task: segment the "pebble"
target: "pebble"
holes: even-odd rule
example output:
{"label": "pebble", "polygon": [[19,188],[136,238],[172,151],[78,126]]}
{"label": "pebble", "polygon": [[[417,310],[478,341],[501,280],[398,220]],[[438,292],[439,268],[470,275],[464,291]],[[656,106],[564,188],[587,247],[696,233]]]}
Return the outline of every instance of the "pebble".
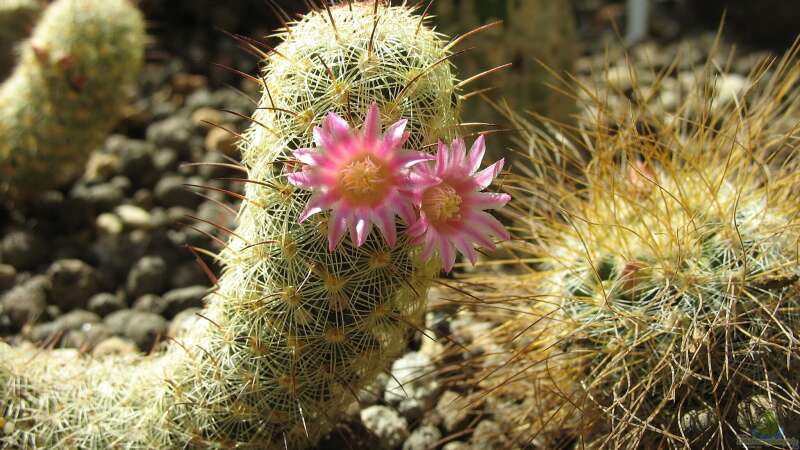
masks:
{"label": "pebble", "polygon": [[166,147],[174,149],[182,156],[188,156],[190,149],[190,140],[192,136],[194,126],[189,118],[176,115],[149,125],[146,131],[147,140],[159,147]]}
{"label": "pebble", "polygon": [[124,336],[128,338],[137,345],[140,350],[144,352],[149,352],[157,341],[162,341],[167,332],[168,324],[166,320],[161,316],[157,314],[148,312],[134,311],[129,318],[128,322],[125,327]]}
{"label": "pebble", "polygon": [[118,235],[123,231],[124,227],[122,219],[118,216],[112,213],[100,213],[95,220],[95,225],[99,232],[103,234],[114,235]]}
{"label": "pebble", "polygon": [[182,311],[175,316],[170,323],[168,328],[167,335],[170,337],[175,338],[182,335],[195,326],[202,318],[195,313],[201,312],[201,308],[189,308]]}
{"label": "pebble", "polygon": [[89,186],[80,182],[74,186],[70,192],[70,196],[74,199],[85,202],[89,205],[93,206],[95,210],[103,212],[112,210],[117,205],[124,199],[125,193],[121,187],[109,182]]}
{"label": "pebble", "polygon": [[161,315],[164,311],[165,305],[162,298],[160,296],[153,294],[146,294],[136,299],[133,303],[132,309],[138,311],[149,312]]}
{"label": "pebble", "polygon": [[188,261],[181,264],[174,269],[171,281],[172,288],[175,289],[197,285],[203,285],[209,283],[209,280],[197,262],[193,261]]}
{"label": "pebble", "polygon": [[[224,129],[215,126],[214,128],[210,129],[205,139],[205,145],[206,149],[212,152],[217,152],[232,157],[237,157],[239,152],[239,137]],[[228,125],[226,128],[233,130]]]}
{"label": "pebble", "polygon": [[470,441],[473,448],[477,449],[494,450],[505,450],[512,447],[511,442],[498,424],[492,420],[484,419],[475,427]]}
{"label": "pebble", "polygon": [[85,308],[90,297],[99,292],[99,284],[93,267],[80,260],[74,259],[64,259],[53,262],[46,273],[51,283],[49,303],[57,306],[64,311],[79,308]]}
{"label": "pebble", "polygon": [[423,425],[413,431],[403,445],[402,450],[427,450],[436,448],[436,444],[442,437],[442,433],[437,427],[430,425]]}
{"label": "pebble", "polygon": [[168,175],[159,180],[154,189],[154,195],[155,199],[161,206],[168,207],[179,207],[194,208],[203,201],[202,197],[198,196],[185,185],[188,181],[183,177],[179,175]]}
{"label": "pebble", "polygon": [[167,286],[170,277],[165,260],[159,256],[145,256],[138,261],[131,269],[127,279],[126,290],[130,298],[138,298],[146,294],[161,294]]}
{"label": "pebble", "polygon": [[102,317],[104,317],[112,313],[127,308],[124,300],[121,296],[106,292],[97,294],[90,298],[88,302],[88,310]]}
{"label": "pebble", "polygon": [[108,327],[112,334],[119,336],[125,335],[125,329],[131,318],[134,315],[135,311],[128,309],[123,309],[113,312],[104,318],[104,322]]}
{"label": "pebble", "polygon": [[400,446],[409,437],[408,425],[405,418],[401,417],[395,410],[386,406],[379,405],[376,405],[365,408],[359,413],[364,427],[377,437],[383,450],[392,450]]}
{"label": "pebble", "polygon": [[394,362],[391,369],[392,377],[388,380],[383,400],[390,405],[395,406],[408,420],[414,420],[420,417],[423,412],[429,410],[433,405],[441,388],[432,373],[433,362],[429,356],[418,352],[410,352]]}
{"label": "pebble", "polygon": [[[96,314],[83,310],[75,310],[62,315],[53,321],[40,324],[33,326],[27,334],[28,338],[35,342],[49,341],[49,345],[58,345],[69,331],[88,331],[91,327],[83,328],[87,325],[96,324],[100,322],[100,317]],[[77,348],[81,344],[72,346]]]}
{"label": "pebble", "polygon": [[136,344],[127,339],[116,336],[112,336],[103,340],[94,346],[92,353],[93,357],[112,356],[119,356],[132,354],[137,352]]}
{"label": "pebble", "polygon": [[31,270],[46,262],[48,258],[50,250],[45,240],[40,236],[35,235],[29,231],[25,230],[10,231],[5,235],[0,243],[0,254],[4,263],[12,266],[19,271]]}
{"label": "pebble", "polygon": [[473,450],[471,446],[469,444],[459,441],[451,441],[443,446],[441,450]]}
{"label": "pebble", "polygon": [[107,180],[117,173],[120,165],[119,156],[114,154],[93,152],[86,164],[85,174],[83,175],[86,180],[93,181],[102,181]]}
{"label": "pebble", "polygon": [[127,138],[123,136],[116,135],[109,138],[106,143],[106,147],[109,151],[117,153],[120,159],[119,174],[123,175],[131,180],[135,180],[136,187],[151,187],[157,180],[160,175],[156,168],[154,161],[156,153],[156,148],[149,142]]}
{"label": "pebble", "polygon": [[453,432],[464,426],[471,415],[471,410],[467,407],[462,396],[456,392],[448,390],[441,395],[435,408],[442,418],[442,425],[447,432]]}
{"label": "pebble", "polygon": [[47,299],[50,288],[50,281],[46,276],[38,275],[16,286],[6,293],[0,299],[0,310],[2,310],[2,314],[8,317],[12,329],[20,329],[26,324],[35,320],[44,315],[47,307]]}
{"label": "pebble", "polygon": [[153,226],[151,214],[146,210],[137,206],[127,204],[116,207],[114,211],[121,220],[124,225],[131,228],[149,229]]}
{"label": "pebble", "polygon": [[222,124],[225,118],[222,112],[216,109],[207,107],[202,107],[195,110],[191,115],[191,120],[194,125],[204,129],[212,129],[217,128],[213,124]]}
{"label": "pebble", "polygon": [[0,263],[0,292],[2,292],[12,288],[15,282],[16,277],[17,273],[15,268],[8,264],[4,264]]}
{"label": "pebble", "polygon": [[82,325],[80,329],[67,331],[63,339],[62,345],[67,348],[77,348],[84,352],[91,352],[97,344],[111,337],[111,333],[106,325],[99,323],[87,323]]}
{"label": "pebble", "polygon": [[203,306],[203,300],[208,291],[208,287],[200,285],[193,286],[171,290],[163,295],[163,300],[164,308],[162,313],[165,318],[170,319],[174,317],[180,312],[188,308],[198,308]]}

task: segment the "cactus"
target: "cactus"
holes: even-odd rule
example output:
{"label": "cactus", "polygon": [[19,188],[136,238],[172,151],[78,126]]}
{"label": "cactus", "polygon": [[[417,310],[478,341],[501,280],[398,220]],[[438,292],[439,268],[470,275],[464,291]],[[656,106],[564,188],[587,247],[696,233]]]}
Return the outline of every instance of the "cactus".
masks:
{"label": "cactus", "polygon": [[12,74],[0,87],[0,197],[7,199],[28,197],[43,189],[58,187],[80,174],[91,150],[100,144],[107,133],[120,117],[121,109],[134,87],[143,58],[145,36],[143,17],[129,0],[57,0],[46,10],[31,37],[22,47],[20,61]]}
{"label": "cactus", "polygon": [[279,33],[284,42],[266,51],[249,42],[253,51],[264,52],[263,95],[241,146],[247,181],[238,224],[219,258],[225,267],[215,292],[209,296],[199,324],[160,355],[63,363],[55,351],[32,358],[22,350],[0,345],[0,389],[0,412],[13,429],[0,440],[20,447],[131,448],[301,448],[312,444],[329,430],[347,403],[404,349],[408,335],[420,320],[428,285],[441,266],[419,257],[419,245],[411,245],[403,228],[392,248],[375,232],[359,247],[348,236],[328,251],[328,214],[319,214],[297,223],[312,193],[292,185],[286,177],[297,169],[296,151],[312,146],[314,127],[331,111],[356,126],[363,122],[373,101],[381,109],[383,126],[404,117],[409,133],[406,149],[430,149],[440,138],[451,137],[457,132],[460,97],[444,41],[411,8],[373,3],[343,2],[311,12]]}
{"label": "cactus", "polygon": [[602,95],[588,96],[586,107],[595,113],[580,130],[563,128],[556,137],[527,124],[532,170],[516,181],[510,190],[535,194],[527,204],[517,204],[518,235],[527,234],[516,250],[538,264],[534,274],[469,281],[485,286],[483,296],[489,304],[505,300],[515,314],[497,328],[492,340],[508,349],[507,357],[475,360],[481,385],[488,390],[521,446],[533,436],[542,448],[560,448],[570,441],[579,448],[732,448],[756,445],[752,439],[766,439],[777,448],[789,447],[800,432],[800,361],[797,338],[800,332],[800,266],[797,254],[798,231],[797,174],[796,115],[800,100],[790,93],[800,75],[796,51],[751,76],[752,85],[737,101],[711,109],[716,74],[707,66],[705,81],[684,100],[707,107],[700,112],[681,107],[677,116],[649,115],[647,109],[610,116]]}
{"label": "cactus", "polygon": [[42,8],[41,3],[37,0],[4,0],[0,2],[0,80],[4,79],[8,74],[13,66],[16,59],[16,45],[27,36],[34,22],[40,13]]}

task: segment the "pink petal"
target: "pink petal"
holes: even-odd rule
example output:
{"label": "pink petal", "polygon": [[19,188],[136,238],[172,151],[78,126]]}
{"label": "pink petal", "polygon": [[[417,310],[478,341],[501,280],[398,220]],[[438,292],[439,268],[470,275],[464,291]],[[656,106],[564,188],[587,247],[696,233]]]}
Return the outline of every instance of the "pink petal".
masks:
{"label": "pink petal", "polygon": [[301,172],[296,172],[287,174],[287,179],[289,182],[291,184],[298,187],[309,188],[309,189],[317,185],[312,180],[312,175],[307,171],[303,171]]}
{"label": "pink petal", "polygon": [[476,211],[471,216],[470,221],[489,230],[502,239],[508,239],[511,237],[503,225],[495,218],[491,215],[482,211]]}
{"label": "pink petal", "polygon": [[370,141],[376,140],[379,138],[380,128],[380,111],[376,102],[373,102],[368,110],[363,127],[363,136]]}
{"label": "pink petal", "polygon": [[294,151],[293,150],[293,154],[298,161],[304,164],[309,165],[316,165],[322,160],[322,156],[314,150],[310,149],[298,149]]}
{"label": "pink petal", "polygon": [[328,208],[330,205],[332,198],[331,194],[323,194],[321,195],[314,195],[309,201],[305,208],[302,212],[298,220],[298,224],[304,222],[307,218]]}
{"label": "pink petal", "polygon": [[467,164],[468,173],[471,175],[475,173],[479,167],[482,160],[485,154],[485,139],[484,135],[480,135],[471,148],[469,154]]}
{"label": "pink petal", "polygon": [[504,163],[504,159],[500,159],[500,160],[476,174],[473,179],[478,185],[479,189],[483,189],[490,185],[491,183],[501,171],[503,167]]}
{"label": "pink petal", "polygon": [[342,138],[348,135],[350,131],[350,127],[346,121],[335,113],[329,112],[323,122],[323,127],[327,133],[332,138]]}
{"label": "pink petal", "polygon": [[405,143],[410,135],[411,134],[404,132],[408,122],[406,119],[401,119],[390,126],[384,134],[384,141],[382,147],[382,152],[389,152],[394,149],[401,148]]}
{"label": "pink petal", "polygon": [[462,236],[458,236],[451,239],[456,248],[464,255],[469,259],[470,263],[474,266],[477,260],[477,254],[475,250],[471,244]]}
{"label": "pink petal", "polygon": [[461,232],[475,242],[481,247],[491,250],[496,250],[496,246],[493,241],[489,238],[487,234],[476,228],[472,227],[465,227]]}
{"label": "pink petal", "polygon": [[441,176],[445,171],[447,167],[447,163],[449,156],[449,151],[447,147],[443,142],[439,141],[438,144],[438,148],[436,156],[435,173],[437,176]]}
{"label": "pink petal", "polygon": [[429,161],[435,158],[431,155],[423,152],[409,151],[403,153],[395,158],[395,162],[399,165],[404,168],[409,168],[421,162]]}
{"label": "pink petal", "polygon": [[342,208],[337,208],[332,211],[329,221],[328,228],[328,250],[332,251],[335,249],[345,232],[347,223],[347,211]]}
{"label": "pink petal", "polygon": [[423,248],[421,253],[420,258],[424,260],[429,260],[433,253],[435,247],[435,243],[437,240],[437,236],[435,231],[431,230],[431,233],[425,235]]}
{"label": "pink petal", "polygon": [[407,233],[411,236],[420,236],[425,233],[428,228],[429,228],[429,224],[424,214],[415,222],[408,228]]}
{"label": "pink petal", "polygon": [[396,242],[397,236],[395,220],[395,215],[392,210],[385,208],[376,213],[377,219],[376,224],[380,230],[390,248],[394,248]]}
{"label": "pink petal", "polygon": [[450,157],[449,166],[453,168],[457,168],[464,165],[465,158],[466,148],[464,140],[460,138],[455,138],[452,143],[450,150],[451,150]]}
{"label": "pink petal", "polygon": [[362,246],[365,242],[368,235],[371,230],[371,222],[369,219],[369,211],[361,208],[354,212],[354,213],[351,217],[352,221],[349,225],[351,238],[356,247]]}
{"label": "pink petal", "polygon": [[405,199],[401,201],[397,209],[399,215],[405,224],[410,224],[414,222],[417,218],[415,210],[409,200]]}
{"label": "pink petal", "polygon": [[483,210],[488,209],[496,209],[504,206],[509,202],[511,198],[508,194],[476,192],[469,196],[470,207]]}
{"label": "pink petal", "polygon": [[451,272],[455,262],[456,256],[455,250],[450,242],[442,237],[439,237],[438,242],[439,250],[442,261],[444,271],[447,273]]}

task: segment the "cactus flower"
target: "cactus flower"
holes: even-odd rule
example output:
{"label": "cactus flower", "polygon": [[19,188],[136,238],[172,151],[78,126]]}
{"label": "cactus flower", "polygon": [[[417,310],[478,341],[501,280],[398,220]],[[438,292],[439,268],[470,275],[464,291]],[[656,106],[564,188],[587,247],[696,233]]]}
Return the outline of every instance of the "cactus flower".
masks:
{"label": "cactus flower", "polygon": [[407,122],[404,118],[391,125],[381,137],[380,132],[380,108],[374,102],[368,111],[362,130],[352,131],[346,121],[334,113],[329,113],[321,126],[314,129],[314,138],[317,148],[296,150],[293,154],[303,165],[303,170],[288,175],[289,182],[296,186],[312,190],[314,193],[299,219],[300,223],[318,212],[330,209],[331,213],[328,229],[328,242],[330,252],[334,249],[346,230],[349,229],[352,242],[359,248],[365,242],[373,223],[377,225],[389,246],[394,247],[397,237],[395,218],[398,214],[408,225],[414,221],[411,187],[408,179],[410,167],[420,162],[432,159],[430,155],[420,152],[401,150],[410,135],[405,129]]}
{"label": "cactus flower", "polygon": [[409,229],[409,234],[423,245],[422,257],[426,259],[432,256],[434,249],[438,250],[445,272],[451,271],[455,261],[457,251],[465,255],[473,265],[477,257],[473,243],[493,251],[495,246],[490,234],[508,240],[509,234],[498,220],[484,210],[501,208],[510,200],[510,196],[506,194],[480,192],[492,182],[502,169],[504,162],[503,158],[476,174],[485,153],[485,139],[480,135],[467,155],[464,140],[456,138],[450,148],[440,141],[434,164],[415,165],[412,176],[416,185],[415,199],[420,211],[419,218]]}

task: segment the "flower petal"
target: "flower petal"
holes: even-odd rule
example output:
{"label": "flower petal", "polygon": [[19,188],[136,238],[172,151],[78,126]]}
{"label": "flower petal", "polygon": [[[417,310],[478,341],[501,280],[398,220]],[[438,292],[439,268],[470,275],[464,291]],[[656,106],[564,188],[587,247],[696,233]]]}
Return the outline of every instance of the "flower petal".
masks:
{"label": "flower petal", "polygon": [[316,185],[313,181],[313,175],[308,171],[305,170],[301,172],[296,172],[287,174],[287,179],[289,183],[295,186],[305,188],[312,188]]}
{"label": "flower petal", "polygon": [[373,102],[370,107],[366,116],[363,127],[362,132],[363,137],[370,141],[376,140],[379,138],[380,128],[380,111],[376,102]]}
{"label": "flower petal", "polygon": [[322,156],[317,152],[311,149],[298,149],[293,152],[294,157],[300,162],[307,165],[318,165],[322,158]]}
{"label": "flower petal", "polygon": [[467,162],[467,166],[468,172],[471,175],[475,173],[479,167],[485,154],[485,139],[484,135],[480,135],[476,140],[472,146],[470,150]]}
{"label": "flower petal", "polygon": [[455,262],[456,257],[456,253],[454,248],[452,244],[446,239],[440,236],[438,240],[438,245],[443,267],[444,271],[447,273],[451,272]]}
{"label": "flower petal", "polygon": [[404,132],[408,122],[406,119],[401,119],[390,126],[384,134],[384,141],[381,149],[385,152],[400,148],[404,145],[411,133]]}
{"label": "flower petal", "polygon": [[357,247],[361,247],[365,242],[371,230],[370,211],[360,208],[354,212],[354,213],[351,217],[352,221],[350,224],[351,239],[356,246]]}
{"label": "flower petal", "polygon": [[396,244],[397,236],[395,218],[395,214],[387,208],[385,208],[376,212],[376,224],[383,235],[390,248],[394,248]]}
{"label": "flower petal", "polygon": [[480,189],[483,189],[490,185],[491,183],[501,171],[503,167],[504,163],[504,159],[499,160],[490,166],[477,173],[474,177],[474,179]]}
{"label": "flower petal", "polygon": [[438,147],[436,157],[435,170],[435,175],[440,176],[446,171],[449,155],[449,149],[442,141],[438,141]]}
{"label": "flower petal", "polygon": [[325,193],[327,194],[316,195],[312,196],[305,208],[301,213],[297,223],[302,223],[311,216],[324,210],[331,206],[332,195]]}
{"label": "flower petal", "polygon": [[509,194],[493,193],[476,192],[469,196],[470,207],[483,210],[488,209],[496,209],[504,206],[509,202],[511,198]]}
{"label": "flower petal", "polygon": [[323,122],[323,128],[331,138],[335,139],[347,137],[350,131],[350,127],[346,121],[335,113],[329,112]]}
{"label": "flower petal", "polygon": [[344,234],[346,230],[347,222],[347,216],[346,211],[342,208],[332,210],[328,225],[328,250],[333,251],[336,247]]}
{"label": "flower petal", "polygon": [[450,156],[449,167],[454,168],[461,168],[464,164],[465,158],[466,148],[464,140],[460,138],[453,139],[450,149]]}
{"label": "flower petal", "polygon": [[477,258],[477,254],[473,246],[462,236],[457,236],[451,239],[456,248],[464,255],[467,257],[472,265],[475,265]]}
{"label": "flower petal", "polygon": [[473,213],[470,221],[490,231],[500,238],[505,240],[510,238],[510,236],[503,225],[495,218],[491,215],[483,211],[477,211]]}
{"label": "flower petal", "polygon": [[395,159],[396,163],[404,168],[409,168],[419,163],[432,160],[434,157],[428,153],[413,151],[407,151],[402,153],[397,157]]}

